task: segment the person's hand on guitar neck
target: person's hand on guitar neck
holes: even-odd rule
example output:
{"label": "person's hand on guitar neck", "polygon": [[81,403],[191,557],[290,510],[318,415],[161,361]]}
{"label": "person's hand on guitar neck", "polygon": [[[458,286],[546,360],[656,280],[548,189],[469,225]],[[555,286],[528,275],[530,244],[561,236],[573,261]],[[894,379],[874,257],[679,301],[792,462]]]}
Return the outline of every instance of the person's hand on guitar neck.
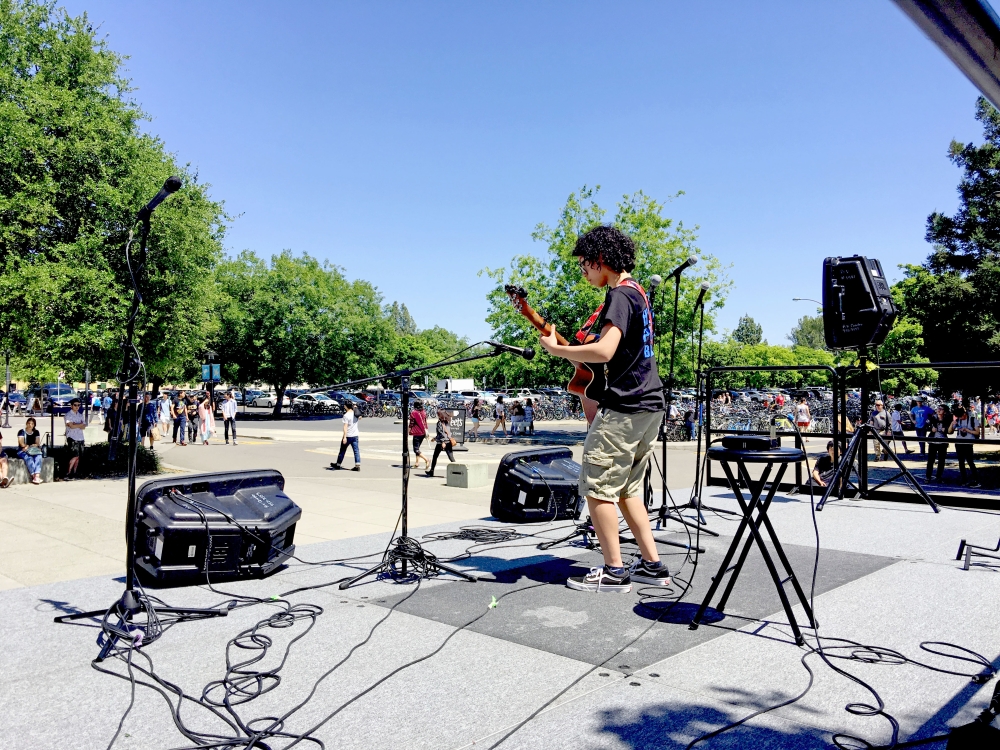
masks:
{"label": "person's hand on guitar neck", "polygon": [[570,345],[562,345],[558,343],[555,326],[551,327],[549,333],[541,335],[539,339],[540,346],[546,350],[551,355],[564,358],[574,362],[591,363],[608,363],[614,355],[621,340],[622,334],[620,330],[609,322],[604,327],[599,338],[596,342],[574,346]]}

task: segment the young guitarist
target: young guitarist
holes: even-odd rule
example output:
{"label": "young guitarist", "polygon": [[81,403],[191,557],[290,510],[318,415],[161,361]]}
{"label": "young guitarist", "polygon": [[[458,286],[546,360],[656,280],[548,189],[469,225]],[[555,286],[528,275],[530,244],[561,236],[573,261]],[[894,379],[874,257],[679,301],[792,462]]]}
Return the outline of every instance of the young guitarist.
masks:
{"label": "young guitarist", "polygon": [[[644,585],[665,586],[671,584],[667,567],[659,560],[642,494],[643,480],[665,406],[653,351],[652,320],[646,294],[628,273],[635,265],[635,245],[629,236],[614,227],[598,226],[577,239],[574,252],[588,284],[608,290],[596,329],[600,331],[597,341],[573,347],[558,344],[554,328],[540,339],[541,346],[552,355],[583,363],[607,363],[607,385],[599,401],[600,409],[587,434],[578,489],[587,499],[590,515],[602,549],[605,566],[592,569],[587,576],[569,578],[566,585],[575,590],[627,593],[633,580]],[[641,549],[642,558],[625,569],[620,551],[618,506]]]}

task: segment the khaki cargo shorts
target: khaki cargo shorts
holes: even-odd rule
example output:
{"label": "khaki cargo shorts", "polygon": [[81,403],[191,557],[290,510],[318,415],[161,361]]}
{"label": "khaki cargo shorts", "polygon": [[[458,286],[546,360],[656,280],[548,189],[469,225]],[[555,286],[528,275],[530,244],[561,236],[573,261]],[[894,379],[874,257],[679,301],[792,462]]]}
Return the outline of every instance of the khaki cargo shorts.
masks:
{"label": "khaki cargo shorts", "polygon": [[625,498],[642,496],[643,480],[650,456],[651,448],[656,438],[662,415],[660,411],[629,414],[614,411],[610,409],[600,409],[588,433],[584,446],[582,466],[579,481],[579,496],[614,502]]}

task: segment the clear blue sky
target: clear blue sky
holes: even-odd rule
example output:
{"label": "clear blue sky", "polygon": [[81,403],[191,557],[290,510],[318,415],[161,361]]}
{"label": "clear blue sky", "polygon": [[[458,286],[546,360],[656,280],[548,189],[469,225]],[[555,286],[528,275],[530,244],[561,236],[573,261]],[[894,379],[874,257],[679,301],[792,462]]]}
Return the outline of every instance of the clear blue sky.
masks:
{"label": "clear blue sky", "polygon": [[822,258],[859,253],[878,257],[891,277],[900,262],[921,262],[929,250],[922,236],[929,211],[954,211],[959,173],[945,158],[950,139],[979,140],[974,88],[889,0],[806,2],[390,2],[348,3],[177,2],[146,3],[71,0],[70,13],[88,12],[115,50],[126,55],[138,102],[154,117],[149,126],[182,161],[191,162],[236,219],[227,238],[231,252],[250,248],[266,256],[286,248],[324,258],[377,285],[387,299],[405,302],[421,327],[443,325],[475,340],[486,338],[486,279],[476,276],[481,267],[506,265],[515,254],[543,251],[529,236],[536,222],[553,223],[570,191],[600,183],[605,207],[638,188],[659,199],[684,190],[667,212],[699,230],[699,247],[729,264],[735,287],[718,323],[728,329],[746,312],[763,325],[766,338],[780,344],[799,316],[815,312],[812,304],[791,302],[792,296],[819,297]]}

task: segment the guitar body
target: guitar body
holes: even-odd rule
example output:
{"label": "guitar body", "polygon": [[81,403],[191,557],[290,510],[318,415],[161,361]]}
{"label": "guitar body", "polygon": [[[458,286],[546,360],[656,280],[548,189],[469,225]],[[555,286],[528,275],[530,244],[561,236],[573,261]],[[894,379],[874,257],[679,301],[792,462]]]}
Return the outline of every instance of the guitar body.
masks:
{"label": "guitar body", "polygon": [[588,396],[588,392],[592,394],[600,394],[604,388],[604,377],[603,366],[598,370],[598,365],[591,365],[583,363],[575,363],[575,372],[567,387],[567,391],[579,397],[588,423],[592,423],[596,416],[599,405],[596,399]]}
{"label": "guitar body", "polygon": [[[567,387],[567,391],[580,398],[588,425],[595,419],[599,406],[598,402],[606,384],[604,366],[600,364],[574,363],[575,371]],[[505,290],[517,310],[538,330],[545,336],[551,331],[552,326],[528,305],[526,298],[527,294],[522,288],[506,285]],[[579,345],[578,341],[569,342],[557,332],[556,339],[562,345]],[[590,336],[585,343],[589,343],[597,337]]]}

